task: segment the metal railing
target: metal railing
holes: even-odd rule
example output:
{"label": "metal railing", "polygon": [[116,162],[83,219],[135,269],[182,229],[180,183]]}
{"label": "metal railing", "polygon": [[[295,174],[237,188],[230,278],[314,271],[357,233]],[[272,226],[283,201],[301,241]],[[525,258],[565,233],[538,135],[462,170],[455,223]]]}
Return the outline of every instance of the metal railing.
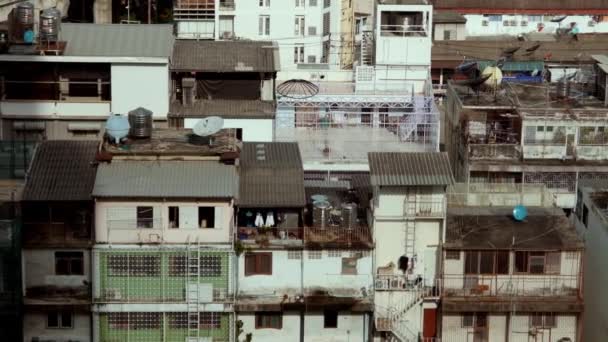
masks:
{"label": "metal railing", "polygon": [[460,275],[444,275],[441,280],[441,295],[447,297],[532,297],[578,297],[580,290],[579,275],[568,276],[563,275]]}
{"label": "metal railing", "polygon": [[375,277],[375,291],[384,291],[388,290],[393,291],[408,291],[419,292],[425,297],[438,297],[440,294],[439,281],[435,280],[432,282],[433,286],[425,286],[423,279],[409,279],[405,274],[377,274]]}
{"label": "metal railing", "polygon": [[382,36],[408,37],[413,36],[427,36],[427,31],[425,25],[381,25],[380,30]]}
{"label": "metal railing", "polygon": [[457,183],[449,187],[447,195],[446,194],[449,207],[468,206],[511,206],[519,204],[530,206],[552,207],[555,203],[555,197],[553,193],[547,189],[546,184],[529,184],[497,183]]}
{"label": "metal railing", "polygon": [[304,227],[304,241],[306,245],[322,246],[329,247],[371,247],[373,243],[371,232],[367,225],[357,225],[348,228],[342,227],[336,227],[329,225],[325,227]]}
{"label": "metal railing", "polygon": [[469,144],[469,159],[517,159],[517,160],[521,158],[521,146],[513,144]]}
{"label": "metal railing", "polygon": [[[416,200],[415,218],[440,218],[445,216],[445,211],[444,198],[439,200]],[[408,214],[406,211],[406,216],[410,216]]]}
{"label": "metal railing", "polygon": [[303,228],[299,227],[276,227],[270,228],[258,227],[239,227],[237,238],[242,241],[260,241],[279,242],[299,240],[303,239]]}

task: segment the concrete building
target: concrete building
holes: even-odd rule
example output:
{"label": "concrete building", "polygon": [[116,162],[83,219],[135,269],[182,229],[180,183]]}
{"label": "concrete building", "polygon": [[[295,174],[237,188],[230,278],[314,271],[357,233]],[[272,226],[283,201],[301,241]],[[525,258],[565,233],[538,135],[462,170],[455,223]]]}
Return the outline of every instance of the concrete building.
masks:
{"label": "concrete building", "polygon": [[0,117],[2,121],[1,138],[5,140],[55,140],[60,139],[97,140],[103,132],[102,124],[111,112],[125,113],[139,107],[144,107],[152,111],[155,119],[165,122],[169,111],[169,62],[173,46],[172,26],[168,25],[120,25],[72,24],[66,23],[61,25],[60,44],[52,48],[43,44],[25,45],[10,45],[7,52],[0,54]]}
{"label": "concrete building", "polygon": [[[506,2],[496,1],[487,3],[471,0],[433,0],[432,3],[437,10],[449,10],[465,15],[467,22],[466,26],[467,36],[478,36],[504,34],[513,35],[523,34],[531,32],[538,32],[559,33],[560,29],[569,29],[575,24],[580,33],[601,33],[608,32],[608,22],[606,18],[608,11],[605,3],[601,0],[569,1],[550,0],[546,1],[524,1]],[[559,20],[562,16],[567,16],[563,19]]]}
{"label": "concrete building", "polygon": [[269,142],[274,140],[276,106],[275,83],[276,75],[279,68],[279,53],[274,42],[230,41],[207,41],[179,40],[175,42],[171,66],[171,100],[169,116],[170,126],[192,128],[201,117],[218,116],[224,118],[224,128],[237,128],[237,138],[243,141],[260,141]]}
{"label": "concrete building", "polygon": [[93,341],[185,341],[234,341],[234,290],[233,211],[238,185],[234,158],[237,148],[234,130],[223,130],[211,136],[213,144],[204,144],[190,138],[191,130],[153,130],[151,138],[132,141],[126,145],[103,144],[93,194],[95,201],[95,243],[93,254]]}
{"label": "concrete building", "polygon": [[584,275],[584,287],[585,297],[594,299],[586,302],[584,313],[585,319],[583,324],[585,341],[602,341],[605,335],[604,330],[607,315],[604,308],[608,300],[602,290],[608,280],[604,272],[592,272],[602,266],[605,255],[607,238],[606,229],[608,225],[608,189],[605,182],[588,182],[579,186],[578,193],[579,198],[574,218],[579,235],[585,241],[585,251],[584,260],[586,271]]}
{"label": "concrete building", "polygon": [[374,30],[365,33],[361,45],[361,64],[349,71],[320,73],[312,72],[303,77],[311,82],[288,81],[279,85],[276,136],[277,141],[298,141],[301,152],[305,170],[318,170],[367,171],[367,153],[373,151],[433,151],[438,150],[439,114],[435,106],[429,80],[432,18],[432,7],[422,2],[386,1],[374,7]]}
{"label": "concrete building", "polygon": [[545,184],[556,196],[558,206],[571,209],[575,207],[577,186],[582,179],[605,179],[608,175],[608,169],[604,128],[607,124],[604,88],[601,81],[604,74],[601,63],[596,69],[596,75],[579,82],[528,84],[511,83],[495,91],[480,90],[476,93],[468,87],[452,83],[448,84],[446,110],[446,143],[457,180],[467,183]]}
{"label": "concrete building", "polygon": [[93,341],[91,334],[91,281],[92,267],[91,258],[93,215],[93,202],[90,196],[94,181],[96,169],[93,164],[98,142],[70,141],[48,141],[42,143],[37,147],[34,159],[28,173],[21,203],[23,244],[22,248],[23,300],[23,341]]}
{"label": "concrete building", "polygon": [[[236,215],[239,228],[237,246],[244,252],[238,256],[238,287],[236,308],[242,337],[251,336],[253,340],[274,341],[370,341],[373,305],[372,248],[371,230],[366,221],[367,203],[359,198],[346,181],[305,180],[301,157],[296,143],[244,143],[240,161],[241,165],[239,207]],[[312,199],[327,201],[312,204]]]}
{"label": "concrete building", "polygon": [[441,336],[437,329],[439,313],[439,290],[437,280],[440,274],[441,246],[445,238],[446,198],[446,187],[454,182],[447,154],[438,152],[420,153],[391,153],[378,152],[369,154],[371,183],[373,188],[373,207],[372,211],[375,248],[374,255],[374,280],[375,292],[374,299],[375,337],[384,341],[396,340],[401,341],[433,341]]}
{"label": "concrete building", "polygon": [[462,15],[456,12],[450,11],[434,11],[433,16],[433,40],[437,41],[448,40],[466,40],[466,25],[467,19]]}
{"label": "concrete building", "polygon": [[[447,216],[447,228],[441,267],[441,336],[444,341],[583,341],[583,257],[584,247],[572,224],[560,209],[552,207],[528,207],[527,216],[522,222],[512,218],[513,207],[454,205],[450,204]],[[585,336],[584,341],[593,341]]]}

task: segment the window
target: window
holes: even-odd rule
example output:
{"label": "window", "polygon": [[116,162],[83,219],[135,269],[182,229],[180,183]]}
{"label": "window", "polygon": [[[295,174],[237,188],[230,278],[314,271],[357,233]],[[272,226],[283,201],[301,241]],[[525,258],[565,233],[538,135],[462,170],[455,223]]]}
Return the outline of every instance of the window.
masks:
{"label": "window", "polygon": [[111,255],[107,257],[109,276],[129,276],[127,275],[136,276],[160,276],[160,256],[140,255]]}
{"label": "window", "polygon": [[55,252],[55,275],[84,275],[84,269],[83,252]]}
{"label": "window", "polygon": [[316,36],[317,34],[317,30],[316,26],[309,26],[308,29],[308,35],[311,36]]}
{"label": "window", "polygon": [[316,251],[308,251],[308,259],[322,259],[322,251],[318,251],[314,250]]}
{"label": "window", "polygon": [[263,15],[265,16],[259,16],[259,35],[262,36],[269,36],[270,34],[270,16]]}
{"label": "window", "polygon": [[533,22],[542,22],[542,15],[532,15],[528,16],[528,21]]}
{"label": "window", "polygon": [[462,327],[465,328],[483,328],[487,326],[487,313],[471,313],[467,314],[463,314],[462,317]]}
{"label": "window", "polygon": [[544,126],[537,126],[537,132],[544,132]]}
{"label": "window", "polygon": [[324,313],[324,328],[337,328],[338,326],[338,312],[333,310],[325,310]]}
{"label": "window", "polygon": [[321,63],[329,63],[330,44],[330,43],[329,39],[328,41],[324,41],[322,45],[322,50]]}
{"label": "window", "polygon": [[451,40],[452,35],[452,31],[450,30],[444,30],[443,33],[443,40]]}
{"label": "window", "polygon": [[317,5],[317,0],[309,0],[309,6],[312,7],[316,7]]}
{"label": "window", "polygon": [[519,273],[542,274],[559,274],[561,265],[561,252],[541,252],[515,251],[515,272]]}
{"label": "window", "polygon": [[199,227],[202,228],[213,228],[215,225],[215,207],[198,207],[198,219]]}
{"label": "window", "polygon": [[330,13],[324,13],[323,15],[322,30],[323,36],[328,36],[330,33]]}
{"label": "window", "polygon": [[272,275],[272,253],[247,253],[245,256],[245,276],[256,275]]}
{"label": "window", "polygon": [[312,64],[316,63],[316,56],[312,55],[314,56],[308,56],[307,58],[307,62]]}
{"label": "window", "polygon": [[295,27],[294,32],[295,36],[304,36],[305,34],[305,20],[304,16],[296,16],[295,19]]}
{"label": "window", "polygon": [[533,328],[555,328],[557,327],[555,314],[554,315],[550,313],[535,313],[537,314],[530,315],[530,327]]}
{"label": "window", "polygon": [[460,260],[460,251],[454,250],[449,250],[447,251],[446,252],[446,259],[449,260]]}
{"label": "window", "polygon": [[52,311],[47,313],[47,328],[64,329],[69,329],[73,327],[73,317],[71,312],[61,311]]}
{"label": "window", "polygon": [[171,206],[173,207],[169,207],[169,228],[179,228],[179,207]]}
{"label": "window", "polygon": [[492,22],[498,22],[502,21],[502,15],[489,15],[488,18],[489,21]]}
{"label": "window", "polygon": [[528,26],[528,22],[524,20],[522,20],[520,24],[523,28],[524,27]]}
{"label": "window", "polygon": [[486,27],[490,25],[489,24],[488,20],[482,20],[482,26]]}
{"label": "window", "polygon": [[262,7],[270,7],[270,0],[259,0],[259,6]]}
{"label": "window", "polygon": [[509,264],[509,251],[465,251],[465,274],[508,274]]}
{"label": "window", "polygon": [[296,64],[300,63],[304,63],[304,46],[295,46],[294,49],[294,63]]}
{"label": "window", "polygon": [[217,329],[221,328],[221,323],[220,316],[221,314],[214,312],[200,312],[199,315],[199,329]]}
{"label": "window", "polygon": [[[201,277],[217,277],[222,275],[222,257],[218,255],[204,255],[200,257],[199,269],[199,273]],[[169,256],[169,276],[184,276],[187,268],[187,260],[186,256],[181,255],[177,256]]]}
{"label": "window", "polygon": [[546,126],[546,132],[553,132],[554,127],[552,126]]}
{"label": "window", "polygon": [[342,250],[329,250],[327,251],[328,257],[342,257]]}
{"label": "window", "polygon": [[300,260],[302,257],[302,251],[296,250],[289,250],[288,253],[288,259],[293,260]]}
{"label": "window", "polygon": [[341,274],[346,275],[356,275],[357,273],[357,258],[351,258],[353,257],[349,258],[342,258],[342,270]]}
{"label": "window", "polygon": [[282,312],[255,312],[255,329],[282,329]]}
{"label": "window", "polygon": [[331,6],[331,0],[324,0],[324,8],[327,8]]}
{"label": "window", "polygon": [[136,208],[137,212],[137,228],[153,228],[153,207],[149,206],[145,206],[139,207],[139,206]]}
{"label": "window", "polygon": [[295,0],[295,7],[304,7],[305,5],[305,0]]}
{"label": "window", "polygon": [[[118,313],[108,313],[107,316],[109,325],[111,329],[119,329],[123,330],[127,329],[134,330],[140,330],[159,329],[161,325],[161,314],[157,312],[122,312]],[[178,313],[173,318],[180,314]]]}

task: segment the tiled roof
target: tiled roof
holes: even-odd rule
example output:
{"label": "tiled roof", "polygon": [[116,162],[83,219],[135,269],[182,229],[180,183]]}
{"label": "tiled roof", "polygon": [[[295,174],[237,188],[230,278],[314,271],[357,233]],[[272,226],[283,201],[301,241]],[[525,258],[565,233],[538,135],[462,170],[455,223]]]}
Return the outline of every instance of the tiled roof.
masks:
{"label": "tiled roof", "polygon": [[66,49],[64,55],[71,56],[129,57],[153,57],[170,58],[174,42],[172,25],[156,24],[146,25],[100,24],[61,23],[61,39],[67,42]]}
{"label": "tiled roof", "polygon": [[250,100],[235,100],[217,99],[215,100],[197,100],[190,106],[185,106],[179,102],[172,102],[170,106],[170,115],[181,117],[194,117],[217,116],[228,119],[231,118],[274,118],[276,111],[275,105],[273,101]]}
{"label": "tiled roof", "polygon": [[79,201],[91,199],[91,193],[95,180],[96,167],[92,164],[95,160],[98,142],[94,141],[46,141],[41,143],[36,150],[32,163],[26,177],[26,183],[22,199],[26,201]]}
{"label": "tiled roof", "polygon": [[243,143],[240,162],[241,166],[239,204],[242,207],[284,207],[297,208],[306,206],[306,200],[304,186],[304,177],[299,149],[297,143],[273,142],[255,143]]}
{"label": "tiled roof", "polygon": [[274,72],[279,70],[278,50],[274,47],[272,42],[252,41],[211,41],[177,40],[174,47],[172,62],[171,66],[172,70],[208,72]]}
{"label": "tiled roof", "polygon": [[140,161],[126,160],[103,164],[99,166],[93,193],[94,197],[170,198],[234,198],[237,192],[238,183],[236,170],[235,166],[222,164],[216,161]]}
{"label": "tiled roof", "polygon": [[389,152],[373,152],[368,154],[370,167],[371,183],[375,186],[401,186],[424,185],[448,185],[454,182],[449,162],[447,153],[441,152],[421,152],[411,153]]}

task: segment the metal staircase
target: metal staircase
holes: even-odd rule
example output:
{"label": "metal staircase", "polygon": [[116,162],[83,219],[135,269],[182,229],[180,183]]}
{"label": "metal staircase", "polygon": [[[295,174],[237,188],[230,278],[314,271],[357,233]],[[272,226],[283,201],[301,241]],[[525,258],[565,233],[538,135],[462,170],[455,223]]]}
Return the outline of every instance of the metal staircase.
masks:
{"label": "metal staircase", "polygon": [[186,302],[187,306],[188,342],[199,342],[200,328],[199,330],[200,316],[200,292],[199,288],[200,270],[200,261],[201,259],[199,241],[197,237],[196,241],[192,241],[188,240],[186,263]]}
{"label": "metal staircase", "polygon": [[408,191],[404,205],[405,229],[405,235],[404,248],[406,256],[410,258],[414,257],[415,251],[415,238],[416,216],[416,192],[411,189]]}
{"label": "metal staircase", "polygon": [[424,298],[432,294],[433,289],[428,287],[421,286],[420,288],[413,289],[405,300],[397,303],[389,309],[383,312],[381,311],[376,313],[376,326],[377,330],[390,332],[397,341],[406,342],[418,342],[419,338],[417,333],[414,332],[419,329],[413,329],[406,318],[407,312],[417,305],[420,305]]}
{"label": "metal staircase", "polygon": [[362,33],[361,46],[361,65],[372,65],[373,47],[372,31],[365,31]]}

